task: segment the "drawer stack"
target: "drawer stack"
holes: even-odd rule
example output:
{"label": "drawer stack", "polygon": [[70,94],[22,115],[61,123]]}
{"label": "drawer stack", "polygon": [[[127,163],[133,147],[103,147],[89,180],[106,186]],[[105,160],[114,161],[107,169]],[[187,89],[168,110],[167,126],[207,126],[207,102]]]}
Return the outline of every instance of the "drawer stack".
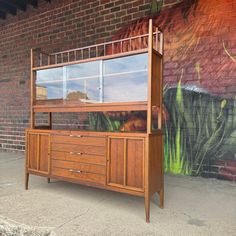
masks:
{"label": "drawer stack", "polygon": [[104,185],[105,185],[106,181],[106,140],[105,136],[97,136],[81,134],[52,134],[51,139],[51,175],[56,176],[62,177]]}

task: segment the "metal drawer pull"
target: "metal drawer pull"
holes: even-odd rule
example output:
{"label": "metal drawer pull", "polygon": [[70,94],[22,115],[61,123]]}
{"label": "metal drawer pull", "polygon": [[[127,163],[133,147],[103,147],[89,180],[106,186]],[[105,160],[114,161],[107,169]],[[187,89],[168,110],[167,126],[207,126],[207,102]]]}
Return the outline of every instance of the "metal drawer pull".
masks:
{"label": "metal drawer pull", "polygon": [[77,152],[70,152],[71,155],[82,155],[84,153],[79,152],[75,153]]}
{"label": "metal drawer pull", "polygon": [[70,172],[82,173],[83,172],[79,170],[69,169]]}
{"label": "metal drawer pull", "polygon": [[84,136],[80,135],[72,135],[72,134],[68,136],[73,137],[81,138]]}

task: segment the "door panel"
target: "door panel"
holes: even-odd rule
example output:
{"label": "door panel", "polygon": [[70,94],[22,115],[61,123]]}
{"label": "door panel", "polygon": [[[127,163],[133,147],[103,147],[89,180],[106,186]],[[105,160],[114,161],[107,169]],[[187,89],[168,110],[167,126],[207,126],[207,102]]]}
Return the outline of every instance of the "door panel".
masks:
{"label": "door panel", "polygon": [[127,163],[127,170],[126,185],[132,187],[139,188],[143,189],[143,165],[144,157],[143,159],[144,153],[144,145],[143,140],[137,139],[127,139],[127,155],[126,159]]}
{"label": "door panel", "polygon": [[40,134],[39,137],[39,170],[45,172],[49,172],[49,140],[49,135],[44,135]]}
{"label": "door panel", "polygon": [[29,133],[28,136],[28,168],[31,169],[35,169],[36,171],[37,167],[37,150],[38,136],[37,134]]}
{"label": "door panel", "polygon": [[124,183],[124,139],[122,138],[109,138],[109,168],[108,172],[109,174],[108,179],[108,183],[118,184],[119,185],[123,185]]}

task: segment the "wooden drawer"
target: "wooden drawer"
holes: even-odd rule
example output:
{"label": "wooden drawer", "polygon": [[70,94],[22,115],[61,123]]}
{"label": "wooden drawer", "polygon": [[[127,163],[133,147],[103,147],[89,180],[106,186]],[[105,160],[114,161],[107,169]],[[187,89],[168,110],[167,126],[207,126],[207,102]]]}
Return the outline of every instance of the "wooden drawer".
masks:
{"label": "wooden drawer", "polygon": [[83,181],[95,183],[103,185],[105,185],[106,181],[106,177],[107,176],[98,174],[82,172],[77,172],[77,170],[64,169],[62,168],[53,167],[52,170],[52,174],[53,176],[57,176],[66,178],[70,178],[70,179]]}
{"label": "wooden drawer", "polygon": [[52,143],[64,143],[84,145],[97,146],[101,146],[105,147],[105,137],[101,136],[96,136],[80,135],[76,135],[73,134],[69,135],[52,135],[51,140]]}
{"label": "wooden drawer", "polygon": [[81,145],[71,144],[51,143],[51,150],[54,151],[59,151],[66,152],[77,155],[85,154],[94,155],[99,155],[104,156],[105,154],[105,147],[101,146],[92,146],[88,143],[90,145]]}
{"label": "wooden drawer", "polygon": [[51,154],[51,158],[53,159],[65,161],[73,161],[78,162],[91,164],[106,165],[106,157],[104,156],[96,155],[82,154],[80,155],[72,153],[64,152],[52,151]]}
{"label": "wooden drawer", "polygon": [[81,171],[81,173],[91,173],[104,175],[106,174],[106,170],[105,166],[101,165],[96,165],[83,163],[70,161],[55,160],[53,158],[51,164],[53,169],[55,167],[59,168],[63,168],[68,169]]}

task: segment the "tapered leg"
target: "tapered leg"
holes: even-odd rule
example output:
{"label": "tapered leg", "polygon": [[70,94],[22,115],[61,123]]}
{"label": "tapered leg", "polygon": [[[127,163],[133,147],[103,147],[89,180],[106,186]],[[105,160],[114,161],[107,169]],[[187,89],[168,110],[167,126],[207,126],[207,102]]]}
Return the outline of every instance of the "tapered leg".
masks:
{"label": "tapered leg", "polygon": [[25,173],[25,190],[28,190],[29,174],[30,173]]}
{"label": "tapered leg", "polygon": [[50,178],[47,178],[48,183],[50,183]]}
{"label": "tapered leg", "polygon": [[145,195],[145,204],[146,218],[146,222],[149,223],[150,221],[150,196],[149,195]]}
{"label": "tapered leg", "polygon": [[164,207],[164,190],[162,187],[161,190],[159,192],[159,207],[163,209]]}

